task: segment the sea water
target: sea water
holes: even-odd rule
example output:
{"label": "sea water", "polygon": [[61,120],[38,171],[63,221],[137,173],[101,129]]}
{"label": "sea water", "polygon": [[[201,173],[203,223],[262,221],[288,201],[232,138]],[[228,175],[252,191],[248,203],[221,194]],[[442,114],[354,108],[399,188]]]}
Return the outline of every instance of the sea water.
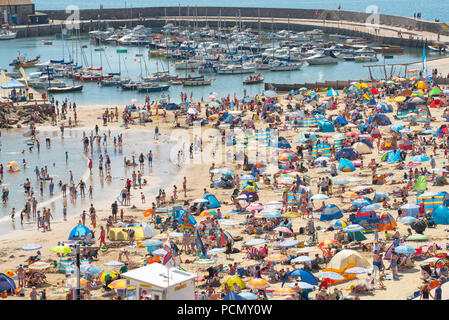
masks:
{"label": "sea water", "polygon": [[[148,182],[150,188],[144,191],[149,208],[151,205],[150,199],[162,188],[169,187],[180,168],[169,160],[171,147],[175,144],[163,135],[156,141],[152,130],[145,131],[117,130],[111,130],[111,137],[108,136],[107,127],[102,127],[100,131],[101,137],[105,132],[107,136],[107,144],[98,146],[94,141],[93,152],[83,153],[83,130],[66,128],[62,139],[59,130],[50,130],[40,132],[37,137],[40,142],[40,152],[35,145],[31,151],[26,143],[30,140],[22,135],[25,130],[2,130],[0,140],[1,144],[0,161],[5,168],[1,187],[6,186],[9,190],[9,201],[0,204],[0,235],[16,229],[27,229],[36,228],[36,221],[24,219],[24,226],[20,225],[20,211],[24,208],[27,197],[24,192],[23,184],[28,177],[31,182],[31,186],[34,190],[34,196],[38,201],[38,211],[44,207],[50,208],[55,221],[61,221],[63,217],[63,205],[67,205],[68,216],[73,215],[79,215],[90,207],[91,202],[97,209],[108,209],[119,194],[121,188],[125,185],[126,177],[130,178],[133,171],[143,171],[143,176]],[[80,198],[79,193],[75,201],[71,200],[69,191],[67,188],[67,198],[63,197],[58,185],[59,181],[70,185],[70,169],[76,186],[82,179],[86,184],[86,198]],[[55,185],[53,197],[49,193],[49,181],[45,181],[43,194],[40,193],[40,182],[37,178],[34,170],[37,165],[39,169],[46,166],[49,174],[53,179]],[[105,158],[106,153],[110,156],[112,181],[107,182],[99,178],[99,171],[98,166],[100,153]],[[145,165],[143,170],[138,167],[124,166],[124,157],[131,159],[134,154],[137,163],[141,151],[145,156]],[[9,161],[16,161],[19,165],[20,171],[13,173],[8,171],[5,166]],[[123,133],[123,148],[114,147],[113,140],[119,133]],[[132,199],[133,203],[140,203],[140,195],[141,189],[131,190]],[[146,157],[149,150],[153,150],[153,167],[149,166]],[[91,156],[93,160],[93,175],[89,175],[88,160]],[[15,223],[11,222],[10,214],[12,207],[16,210]],[[88,188],[93,185],[93,200],[89,199]],[[51,146],[47,148],[45,138],[50,138]],[[21,164],[24,158],[26,162],[26,168]],[[65,152],[68,152],[68,160],[66,163]],[[86,131],[86,135],[90,135],[90,131]]]}
{"label": "sea water", "polygon": [[[57,40],[52,36],[44,39],[52,39],[54,45],[43,45],[40,38],[26,38],[7,41],[0,41],[0,67],[9,70],[13,70],[9,64],[19,53],[24,54],[30,59],[34,58],[39,54],[41,62],[64,59],[68,61],[73,60],[84,67],[103,67],[103,74],[119,72],[119,56],[116,52],[119,47],[110,45],[100,46],[105,51],[96,51],[97,47],[85,37],[81,41]],[[390,73],[389,63],[405,63],[421,61],[422,53],[422,48],[405,48],[404,54],[392,56],[395,58],[384,60],[383,56],[378,54],[379,62],[361,63],[342,61],[333,65],[319,65],[311,66],[305,63],[300,70],[281,72],[261,71],[267,83],[308,83],[338,80],[356,80],[367,79],[369,75],[368,69],[362,66],[387,63],[387,72]],[[158,99],[165,95],[172,102],[180,102],[180,92],[186,92],[188,96],[192,95],[194,101],[206,100],[212,91],[217,93],[219,97],[230,95],[240,97],[245,93],[250,96],[261,94],[264,89],[264,84],[243,85],[243,81],[249,74],[228,75],[208,74],[204,77],[215,79],[210,86],[192,87],[184,87],[180,85],[171,85],[168,91],[149,93],[151,101]],[[149,57],[147,48],[141,47],[123,47],[129,51],[125,54],[120,54],[120,63],[122,78],[130,78],[137,81],[140,75],[144,77],[158,71],[169,70],[171,74],[177,74],[180,78],[199,74],[190,70],[175,70],[173,61],[155,57]],[[136,99],[142,104],[145,100],[145,93],[140,93],[136,91],[126,91],[116,87],[102,87],[94,82],[83,82],[83,91],[56,95],[57,99],[63,99],[67,97],[81,105],[107,105],[113,107],[117,106],[122,107]],[[373,77],[383,78],[383,68],[377,68],[373,72]],[[70,79],[58,79],[70,85],[81,83]],[[26,69],[27,75],[38,70],[34,68]],[[400,69],[396,68],[394,75],[403,76]],[[81,49],[84,44],[88,48]],[[428,53],[428,59],[432,58]]]}

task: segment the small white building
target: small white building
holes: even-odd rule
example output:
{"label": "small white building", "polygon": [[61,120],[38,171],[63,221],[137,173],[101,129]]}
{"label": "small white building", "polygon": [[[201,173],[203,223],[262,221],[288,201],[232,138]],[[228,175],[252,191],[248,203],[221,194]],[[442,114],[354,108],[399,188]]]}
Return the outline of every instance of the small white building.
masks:
{"label": "small white building", "polygon": [[132,286],[136,288],[136,295],[135,299],[164,300],[195,300],[195,285],[194,280],[197,276],[194,274],[186,272],[176,268],[168,268],[161,264],[157,263],[154,263],[149,265],[129,271],[121,275],[123,278],[127,279],[127,286]]}

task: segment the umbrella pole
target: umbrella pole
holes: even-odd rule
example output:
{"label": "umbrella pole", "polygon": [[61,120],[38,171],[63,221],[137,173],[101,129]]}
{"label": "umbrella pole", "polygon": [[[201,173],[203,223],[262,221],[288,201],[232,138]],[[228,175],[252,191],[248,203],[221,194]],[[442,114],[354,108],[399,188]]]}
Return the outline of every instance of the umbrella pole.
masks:
{"label": "umbrella pole", "polygon": [[80,291],[80,245],[78,244],[76,244],[76,267],[75,265],[76,281],[75,288],[73,298],[74,296],[74,300],[81,300],[80,293],[81,289]]}

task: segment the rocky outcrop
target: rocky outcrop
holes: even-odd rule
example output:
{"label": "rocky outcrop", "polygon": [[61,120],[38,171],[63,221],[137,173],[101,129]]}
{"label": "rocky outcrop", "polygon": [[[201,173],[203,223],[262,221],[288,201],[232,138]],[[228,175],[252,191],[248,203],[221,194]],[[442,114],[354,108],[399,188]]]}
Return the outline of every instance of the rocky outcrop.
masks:
{"label": "rocky outcrop", "polygon": [[7,105],[8,104],[0,104],[0,128],[19,128],[23,126],[32,123],[44,123],[51,120],[51,116],[54,111],[54,107],[49,103],[38,104],[30,102],[31,103],[19,103]]}

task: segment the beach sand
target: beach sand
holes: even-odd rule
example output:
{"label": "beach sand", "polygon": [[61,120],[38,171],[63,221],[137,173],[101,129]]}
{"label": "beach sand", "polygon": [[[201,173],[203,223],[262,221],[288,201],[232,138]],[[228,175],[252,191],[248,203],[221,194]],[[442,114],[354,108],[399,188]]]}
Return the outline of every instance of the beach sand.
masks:
{"label": "beach sand", "polygon": [[[60,214],[52,223],[52,231],[43,233],[36,231],[16,231],[0,237],[0,271],[16,270],[18,264],[23,264],[32,252],[21,251],[20,247],[28,243],[37,243],[42,245],[43,261],[59,260],[58,256],[49,249],[60,241],[67,240],[69,232],[78,222],[79,214],[68,216],[68,221],[62,221]],[[208,165],[198,163],[184,166],[166,189],[167,195],[171,195],[172,185],[178,185],[179,197],[176,204],[182,205],[184,200],[191,200],[202,197],[204,188],[213,193],[222,204],[221,212],[225,215],[234,208],[229,204],[232,189],[211,189]],[[386,290],[379,289],[368,295],[361,295],[361,299],[404,300],[416,290],[420,283],[419,277],[420,271],[419,265],[415,263],[415,267],[400,273],[400,280],[384,280]],[[108,123],[108,127],[102,127],[102,119],[97,119],[105,108],[101,106],[88,107],[78,107],[79,123],[77,130],[84,129],[89,133],[97,123],[101,130],[106,129],[119,128],[120,123]],[[141,204],[139,193],[134,191],[131,202],[136,208],[125,207],[125,218],[132,218],[139,222],[148,221],[143,216],[143,212],[151,206],[156,194],[146,194],[146,204]],[[49,299],[66,299],[66,292],[57,283],[62,283],[66,275],[59,273],[47,272],[48,285],[47,294]],[[96,235],[98,239],[100,225],[104,225],[107,218],[111,211],[110,205],[115,200],[112,196],[110,200],[103,203],[94,203],[98,216]],[[282,201],[282,188],[275,192],[270,187],[258,182],[260,202],[265,203],[273,200]],[[103,263],[118,259],[119,248],[109,248],[105,253],[99,252],[99,261],[94,263],[105,271],[112,270],[119,271],[116,267],[103,267]],[[447,238],[445,226],[439,225],[434,229],[427,229],[425,233],[430,239],[428,243],[445,243]],[[320,167],[308,171],[310,177],[312,192],[317,193],[316,181],[318,177],[329,176],[329,172]],[[206,271],[188,262],[198,258],[183,254],[181,266],[187,270],[204,275]],[[242,243],[254,237],[243,233],[243,226],[225,227],[234,236],[241,235],[244,241],[234,243],[240,250]],[[161,133],[168,135],[173,127],[173,115],[168,111],[168,122],[160,119],[158,125]],[[227,264],[246,260],[246,253],[231,254],[231,260],[226,260],[224,254],[219,255],[218,264]],[[138,266],[142,265],[141,261],[146,252],[146,248],[131,248],[131,260]],[[318,220],[314,224],[323,228],[318,233],[319,242],[333,238],[333,232],[323,232],[329,224]],[[292,143],[300,138],[301,131],[310,131],[304,129],[298,132],[284,131],[280,134]],[[366,275],[360,275],[354,280],[332,286],[337,288],[344,289],[365,280]],[[379,173],[392,172],[396,174],[395,179],[401,180],[403,172],[394,172],[393,166],[383,162]],[[431,109],[432,115],[437,120],[432,122],[432,127],[437,129],[442,122],[441,117],[442,110]],[[358,183],[352,183],[345,188],[348,189],[362,183],[371,184],[371,176],[366,168],[361,176],[365,181]],[[130,128],[137,135],[142,130],[154,130],[155,123],[144,126],[135,125]],[[307,219],[293,218],[293,228],[295,232],[306,225]],[[400,186],[388,184],[381,186],[373,186],[374,189],[388,193]],[[366,165],[373,157],[379,164],[381,154],[374,149],[373,154],[364,156]],[[349,204],[342,204],[341,199],[336,197],[325,201],[326,204],[333,203],[344,209]],[[339,172],[339,178],[359,177],[360,169],[352,173]],[[111,299],[99,290],[95,290],[92,299]],[[187,198],[182,193],[182,178],[187,177]],[[398,222],[398,229],[402,235],[406,234],[407,226]],[[230,215],[232,219],[244,222],[246,215]],[[443,191],[446,187],[435,187],[428,183],[430,191]],[[437,167],[441,167],[444,160],[442,156],[437,156]],[[256,120],[256,128],[265,128],[267,124]],[[230,167],[241,173],[237,166],[226,164],[218,167]],[[28,299],[30,289],[26,289],[26,298],[8,297],[8,299]],[[282,283],[274,283],[269,289],[279,289]],[[387,127],[379,127],[384,135],[391,129]],[[297,235],[298,240],[305,240],[310,237],[306,235]],[[372,252],[363,253],[371,263]],[[404,124],[390,116],[394,124]],[[427,243],[411,243],[415,248]],[[373,234],[367,234],[368,242],[373,240]],[[145,186],[142,192],[146,192],[151,186]],[[409,202],[415,202],[415,197],[411,196]],[[422,129],[422,124],[411,129]],[[113,190],[110,194],[117,194],[119,190]],[[213,143],[213,138],[203,143]],[[319,206],[322,201],[316,201],[315,206]],[[283,265],[275,267],[278,269],[287,267]],[[201,221],[203,217],[196,217],[197,221]],[[349,295],[349,291],[343,290],[345,295]],[[395,218],[398,213],[391,211]],[[276,296],[272,299],[285,299]],[[295,252],[296,248],[288,251]]]}

